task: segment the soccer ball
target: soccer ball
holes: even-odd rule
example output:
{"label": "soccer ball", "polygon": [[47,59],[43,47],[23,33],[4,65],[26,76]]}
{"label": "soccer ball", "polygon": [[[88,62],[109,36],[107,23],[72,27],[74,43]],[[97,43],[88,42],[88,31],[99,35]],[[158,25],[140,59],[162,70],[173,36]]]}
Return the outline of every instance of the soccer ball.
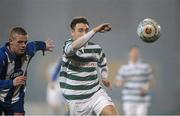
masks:
{"label": "soccer ball", "polygon": [[151,43],[157,40],[158,38],[159,40],[161,28],[160,26],[155,20],[147,18],[148,19],[145,19],[139,23],[137,30],[137,33],[138,35],[144,42]]}

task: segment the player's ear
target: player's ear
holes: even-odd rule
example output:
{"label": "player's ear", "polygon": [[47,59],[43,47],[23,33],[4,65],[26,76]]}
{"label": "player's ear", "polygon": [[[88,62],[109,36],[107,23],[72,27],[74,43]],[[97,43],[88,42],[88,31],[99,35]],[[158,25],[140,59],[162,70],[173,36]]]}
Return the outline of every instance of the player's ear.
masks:
{"label": "player's ear", "polygon": [[10,44],[13,40],[13,39],[10,35],[9,40]]}
{"label": "player's ear", "polygon": [[71,29],[71,35],[74,36],[74,29]]}

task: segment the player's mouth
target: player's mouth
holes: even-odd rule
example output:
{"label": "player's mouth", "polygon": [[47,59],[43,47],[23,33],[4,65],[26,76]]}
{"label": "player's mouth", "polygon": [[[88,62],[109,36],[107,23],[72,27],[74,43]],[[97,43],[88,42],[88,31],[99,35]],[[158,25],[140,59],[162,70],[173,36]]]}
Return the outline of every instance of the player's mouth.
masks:
{"label": "player's mouth", "polygon": [[21,49],[20,52],[23,53],[25,52],[25,49]]}

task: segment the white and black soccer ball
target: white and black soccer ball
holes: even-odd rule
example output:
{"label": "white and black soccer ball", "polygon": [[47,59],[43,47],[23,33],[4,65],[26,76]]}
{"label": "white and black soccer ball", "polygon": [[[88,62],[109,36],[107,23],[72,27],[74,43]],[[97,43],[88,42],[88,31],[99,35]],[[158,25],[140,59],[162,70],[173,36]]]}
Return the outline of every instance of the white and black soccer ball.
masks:
{"label": "white and black soccer ball", "polygon": [[137,33],[138,35],[144,42],[151,43],[157,40],[158,38],[159,40],[161,29],[160,25],[154,20],[149,18],[147,18],[140,22],[137,28]]}

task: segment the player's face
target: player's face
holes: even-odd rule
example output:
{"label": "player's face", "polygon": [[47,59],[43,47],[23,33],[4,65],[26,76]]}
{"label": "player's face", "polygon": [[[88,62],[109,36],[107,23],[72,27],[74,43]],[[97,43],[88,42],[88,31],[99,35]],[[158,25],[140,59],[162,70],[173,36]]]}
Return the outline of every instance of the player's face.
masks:
{"label": "player's face", "polygon": [[136,61],[137,63],[137,59],[138,60],[140,55],[139,50],[138,48],[132,48],[130,52],[130,60],[135,63]]}
{"label": "player's face", "polygon": [[24,54],[26,49],[26,45],[28,40],[28,36],[26,35],[13,34],[10,38],[9,40],[10,46],[10,50],[16,54],[19,55]]}
{"label": "player's face", "polygon": [[87,24],[81,23],[80,23],[76,24],[76,25],[72,31],[71,30],[71,34],[74,40],[75,39],[76,40],[78,38],[86,34],[86,32],[87,34],[89,30],[89,26]]}

